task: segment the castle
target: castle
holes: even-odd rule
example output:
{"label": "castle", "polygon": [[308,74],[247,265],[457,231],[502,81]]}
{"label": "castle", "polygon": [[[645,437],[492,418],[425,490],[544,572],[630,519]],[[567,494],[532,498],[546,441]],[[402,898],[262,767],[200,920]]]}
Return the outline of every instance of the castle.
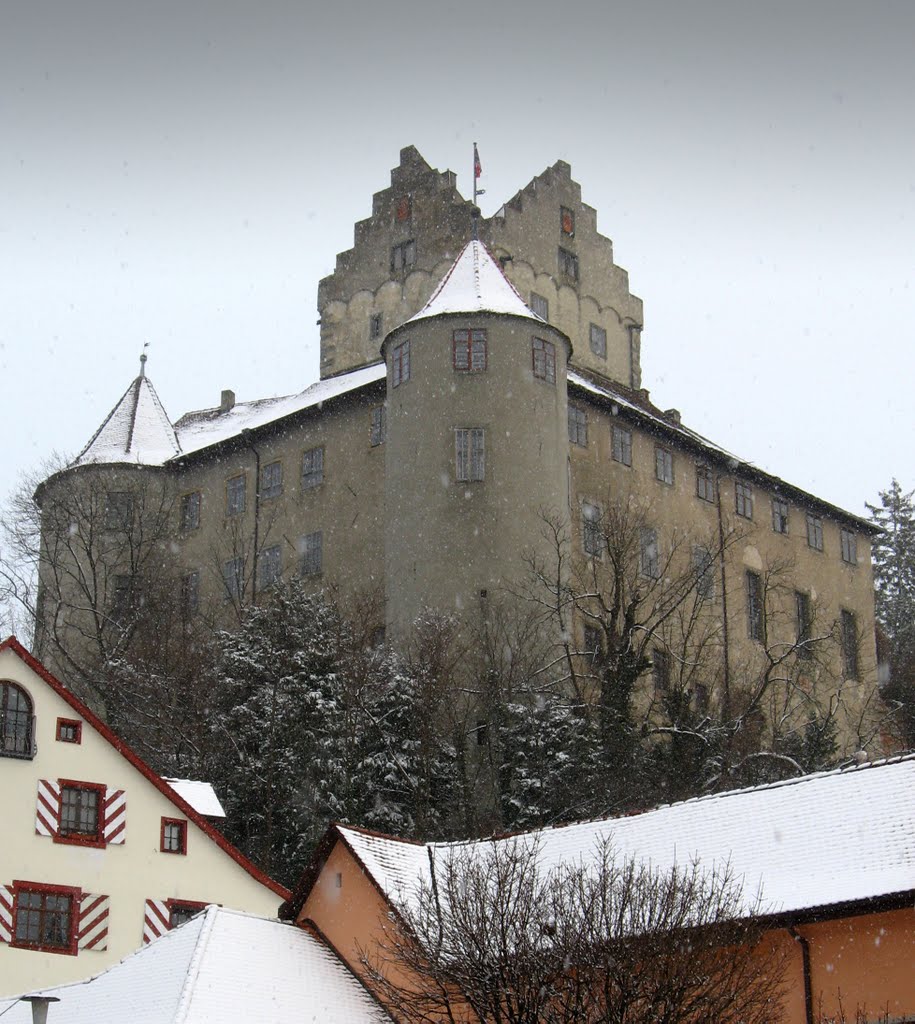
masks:
{"label": "castle", "polygon": [[[294,574],[344,595],[374,591],[383,598],[376,628],[402,640],[425,609],[479,618],[500,595],[529,593],[533,576],[547,587],[553,570],[554,633],[571,665],[599,655],[609,626],[607,609],[587,591],[629,574],[628,592],[670,612],[655,614],[640,640],[650,658],[646,700],[671,685],[672,676],[688,677],[691,699],[704,708],[763,677],[776,683],[766,697],[771,714],[802,722],[812,703],[834,708],[846,750],[866,743],[877,680],[869,523],[743,461],[685,426],[677,410],[654,407],[641,381],[642,306],[564,161],[551,166],[487,219],[457,192],[454,174],[433,169],[409,146],[336,267],[318,286],[321,380],[290,397],[241,402],[224,390],[217,406],[170,420],[145,374],[137,377],[74,462],[44,483],[37,493],[44,515],[37,654],[66,677],[61,645],[119,625],[134,604],[149,564],[129,538],[140,522],[168,556],[185,616],[209,612],[222,619],[264,595],[279,577]],[[81,544],[96,551],[92,576],[60,568],[74,558],[72,525],[65,545],[55,533],[58,509],[78,494],[95,526]],[[701,660],[684,656],[684,644],[699,621],[703,631]]]}

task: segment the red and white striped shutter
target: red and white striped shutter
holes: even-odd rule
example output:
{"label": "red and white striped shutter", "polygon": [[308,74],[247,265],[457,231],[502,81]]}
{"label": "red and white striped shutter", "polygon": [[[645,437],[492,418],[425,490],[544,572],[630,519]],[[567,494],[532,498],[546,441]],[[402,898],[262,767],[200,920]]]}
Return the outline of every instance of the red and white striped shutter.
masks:
{"label": "red and white striped shutter", "polygon": [[107,788],[105,800],[104,840],[107,844],[124,844],[126,837],[126,799],[124,791]]}
{"label": "red and white striped shutter", "polygon": [[13,893],[12,888],[0,885],[0,943],[9,943],[12,939]]}
{"label": "red and white striped shutter", "polygon": [[100,951],[107,950],[108,925],[109,921],[110,899],[109,895],[91,894],[83,894],[80,901],[77,940],[78,949],[84,949]]}
{"label": "red and white striped shutter", "polygon": [[38,791],[35,830],[37,834],[52,837],[58,835],[60,824],[60,784],[54,780],[38,780]]}
{"label": "red and white striped shutter", "polygon": [[143,943],[148,943],[169,931],[170,912],[165,900],[146,899],[145,904],[145,910],[143,934]]}

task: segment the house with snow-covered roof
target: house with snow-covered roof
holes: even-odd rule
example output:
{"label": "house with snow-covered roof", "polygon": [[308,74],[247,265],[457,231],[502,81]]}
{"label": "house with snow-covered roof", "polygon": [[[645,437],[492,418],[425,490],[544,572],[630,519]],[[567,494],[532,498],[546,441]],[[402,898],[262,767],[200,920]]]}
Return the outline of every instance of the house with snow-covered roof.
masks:
{"label": "house with snow-covered roof", "polygon": [[697,863],[706,873],[726,868],[740,884],[747,904],[787,952],[789,989],[781,1024],[813,1024],[816,1008],[835,1014],[840,996],[847,1010],[866,1005],[873,1015],[887,1010],[891,1021],[912,1020],[915,1013],[915,755],[758,787],[698,798],[634,815],[540,829],[533,832],[458,843],[419,843],[344,825],[331,826],[290,900],[280,910],[281,917],[320,928],[354,970],[359,970],[363,951],[378,946],[395,910],[414,901],[421,887],[435,892],[435,876],[453,856],[484,856],[495,847],[530,846],[540,871],[589,862],[608,843],[619,862],[632,860],[663,872]]}
{"label": "house with snow-covered roof", "polygon": [[171,930],[209,904],[217,904],[270,916],[289,892],[267,876],[220,834],[213,824],[223,813],[212,787],[194,780],[163,780],[12,637],[0,644],[0,798],[3,808],[3,830],[0,845],[0,993],[9,994],[88,977]]}

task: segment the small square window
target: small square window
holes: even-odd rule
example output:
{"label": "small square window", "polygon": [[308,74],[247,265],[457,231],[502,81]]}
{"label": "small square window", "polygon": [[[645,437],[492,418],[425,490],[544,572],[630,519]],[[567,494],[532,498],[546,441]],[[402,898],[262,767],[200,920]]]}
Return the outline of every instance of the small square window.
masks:
{"label": "small square window", "polygon": [[223,579],[225,591],[225,601],[241,602],[244,591],[244,565],[243,558],[239,556],[226,561],[223,566]]}
{"label": "small square window", "polygon": [[279,544],[265,548],[261,553],[259,563],[260,588],[265,589],[270,587],[280,578],[282,569],[281,564],[281,548]]}
{"label": "small square window", "polygon": [[549,302],[545,297],[533,291],[531,295],[530,307],[532,311],[544,321],[549,323]]}
{"label": "small square window", "polygon": [[264,466],[261,471],[261,499],[272,499],[277,497],[282,494],[283,484],[283,469],[281,461],[275,461]]}
{"label": "small square window", "polygon": [[560,206],[560,225],[562,234],[571,237],[575,235],[575,216],[573,210],[564,206]]}
{"label": "small square window", "polygon": [[582,537],[583,549],[586,554],[593,557],[600,557],[603,550],[603,534],[601,526],[601,509],[596,505],[588,503],[582,503]]}
{"label": "small square window", "polygon": [[481,372],[487,369],[487,338],[486,331],[481,329],[461,329],[453,331],[453,366],[455,370],[466,372]]}
{"label": "small square window", "polygon": [[589,333],[590,347],[593,354],[602,359],[606,359],[607,351],[607,341],[606,330],[598,325],[591,323]]}
{"label": "small square window", "polygon": [[184,575],[181,581],[181,605],[185,618],[192,618],[199,612],[200,583],[200,573],[197,569]]}
{"label": "small square window", "polygon": [[612,428],[612,456],[613,460],[627,466],[632,466],[632,435],[630,430],[614,425]]}
{"label": "small square window", "polygon": [[303,452],[301,485],[303,490],[314,489],[323,483],[324,457],[324,447],[317,447]]}
{"label": "small square window", "polygon": [[812,549],[823,552],[823,535],[822,518],[811,514],[807,514],[806,518],[807,538],[808,546]]}
{"label": "small square window", "polygon": [[369,336],[370,340],[380,340],[382,336],[383,317],[381,313],[375,313],[370,316],[369,325]]}
{"label": "small square window", "polygon": [[39,883],[16,883],[14,887],[15,906],[14,911],[15,929],[11,945],[58,953],[76,954],[76,889],[70,887],[58,889]]}
{"label": "small square window", "polygon": [[386,436],[386,408],[382,405],[372,409],[371,418],[370,443],[372,447],[376,447],[384,443]]}
{"label": "small square window", "polygon": [[228,479],[226,483],[226,516],[230,517],[244,513],[246,506],[246,479],[244,474],[240,474]]}
{"label": "small square window", "polygon": [[62,783],[60,794],[60,816],[58,837],[65,840],[98,844],[102,843],[102,814],[104,799],[104,786],[85,783]]}
{"label": "small square window", "polygon": [[700,499],[710,503],[715,503],[715,480],[714,475],[710,467],[702,465],[696,467],[696,475],[697,495]]}
{"label": "small square window", "polygon": [[843,528],[840,532],[841,557],[844,562],[851,565],[857,564],[857,553],[856,532]]}
{"label": "small square window", "polygon": [[551,342],[537,338],[532,338],[532,361],[534,377],[554,384],[556,379],[556,370],[555,347]]}
{"label": "small square window", "polygon": [[416,244],[415,240],[408,240],[392,247],[391,254],[391,273],[399,273],[404,271],[416,264]]}
{"label": "small square window", "polygon": [[640,571],[643,576],[652,579],[658,579],[660,575],[660,561],[657,531],[650,527],[642,527],[640,531]]}
{"label": "small square window", "polygon": [[160,852],[178,854],[187,854],[187,824],[186,820],[163,817],[161,821],[160,838]]}
{"label": "small square window", "polygon": [[455,465],[456,481],[461,482],[474,482],[483,481],[485,477],[485,432],[483,428],[456,428],[455,433]]}
{"label": "small square window", "polygon": [[322,570],[323,556],[323,540],[321,531],[316,531],[302,537],[299,543],[299,547],[301,555],[301,562],[300,571],[303,576],[320,574]]}
{"label": "small square window", "polygon": [[753,496],[752,487],[748,484],[738,481],[735,485],[735,508],[736,514],[744,518],[751,520],[753,519]]}
{"label": "small square window", "polygon": [[772,527],[774,532],[782,534],[788,534],[789,522],[789,510],[787,502],[781,499],[775,498],[772,501]]}
{"label": "small square window", "polygon": [[81,744],[81,729],[82,725],[81,721],[61,718],[57,718],[56,739],[59,742]]}
{"label": "small square window", "polygon": [[656,478],[663,483],[669,485],[673,485],[673,468],[672,453],[667,449],[656,445],[655,451],[656,469]]}
{"label": "small square window", "polygon": [[561,247],[558,249],[558,257],[559,271],[561,275],[570,280],[577,282],[579,279],[579,263],[577,255]]}
{"label": "small square window", "polygon": [[105,510],[105,528],[109,530],[127,530],[131,526],[133,511],[133,498],[129,492],[117,491],[107,492]]}
{"label": "small square window", "polygon": [[189,531],[197,529],[200,524],[201,500],[201,494],[198,490],[181,496],[181,529],[185,531]]}
{"label": "small square window", "polygon": [[392,387],[395,388],[410,380],[411,376],[410,351],[410,343],[408,339],[392,348],[391,361]]}
{"label": "small square window", "polygon": [[585,410],[569,403],[568,408],[568,427],[569,441],[574,444],[584,447],[588,445],[587,415]]}

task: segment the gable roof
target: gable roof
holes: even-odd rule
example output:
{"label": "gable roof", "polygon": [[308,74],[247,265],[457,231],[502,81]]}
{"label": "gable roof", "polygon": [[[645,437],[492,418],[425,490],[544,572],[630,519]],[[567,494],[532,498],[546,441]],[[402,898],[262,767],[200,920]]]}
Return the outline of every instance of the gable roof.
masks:
{"label": "gable roof", "polygon": [[290,896],[289,891],[262,871],[228,840],[180,794],[161,777],[100,719],[19,643],[16,637],[12,636],[0,643],[0,652],[8,651],[16,656],[41,679],[89,725],[139,772],[189,820],[199,827],[217,846],[257,881],[285,900]]}
{"label": "gable roof", "polygon": [[180,452],[181,448],[175,431],[150,380],[142,374],[135,378],[87,444],[71,464],[75,465],[98,464],[112,464],[159,465]]}
{"label": "gable roof", "polygon": [[[601,842],[609,840],[616,855],[664,870],[698,860],[706,870],[728,866],[750,902],[761,892],[763,912],[768,915],[819,916],[852,906],[867,907],[900,898],[910,904],[915,896],[915,755],[680,802],[636,815],[551,827],[517,835],[454,843],[416,843],[340,824],[333,826],[328,837],[344,843],[382,894],[391,902],[410,901],[420,885],[430,881],[430,862],[440,862],[457,852],[473,855],[497,844],[535,843],[538,863],[545,872],[562,863],[586,863],[595,854]],[[299,913],[317,876],[314,863],[306,872],[293,900],[280,910],[283,917]],[[316,858],[328,853],[326,842]]]}
{"label": "gable roof", "polygon": [[444,314],[485,312],[518,316],[533,320],[541,324],[545,322],[527,306],[482,242],[471,239],[464,247],[424,307],[406,321],[407,324]]}
{"label": "gable roof", "polygon": [[[380,1024],[390,1019],[317,931],[212,905],[202,913],[89,980],[41,991],[60,1000],[49,1009],[48,1021],[75,1024],[174,1024],[243,1021],[315,1020],[328,1024]],[[0,1014],[11,1024],[32,1024],[31,1008],[25,1003],[0,999]]]}

